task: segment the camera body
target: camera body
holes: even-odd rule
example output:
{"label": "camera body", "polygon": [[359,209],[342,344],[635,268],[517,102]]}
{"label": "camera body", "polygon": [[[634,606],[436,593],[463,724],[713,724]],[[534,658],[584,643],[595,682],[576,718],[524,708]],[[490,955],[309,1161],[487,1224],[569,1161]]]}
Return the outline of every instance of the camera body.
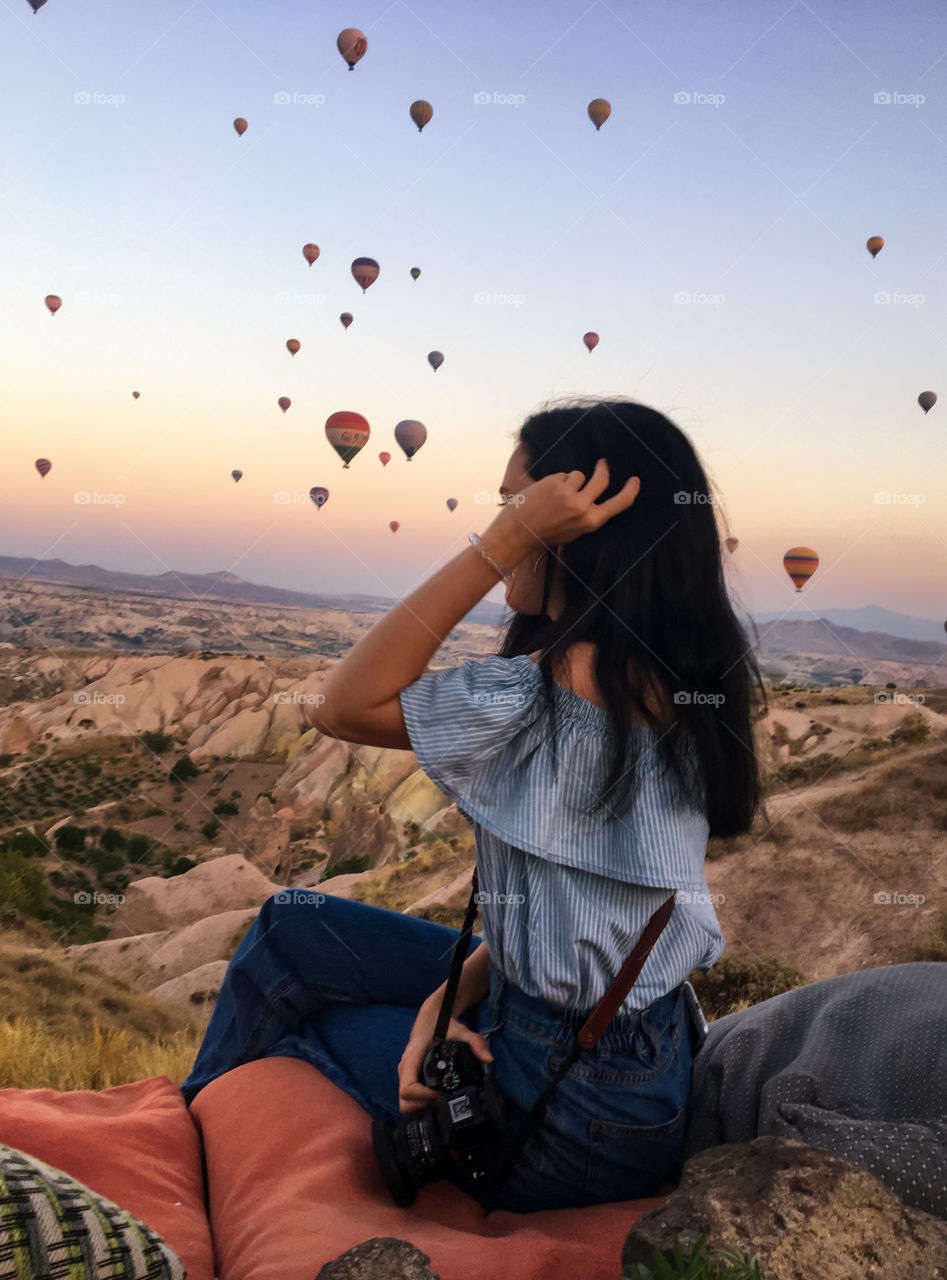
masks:
{"label": "camera body", "polygon": [[505,1147],[506,1121],[503,1099],[491,1074],[487,1072],[466,1042],[447,1039],[429,1050],[422,1065],[421,1077],[424,1084],[440,1094],[438,1103],[416,1116],[393,1121],[386,1118],[373,1120],[372,1135],[374,1150],[389,1191],[396,1204],[403,1207],[413,1203],[420,1186],[450,1176],[476,1186],[488,1185],[490,1172]]}

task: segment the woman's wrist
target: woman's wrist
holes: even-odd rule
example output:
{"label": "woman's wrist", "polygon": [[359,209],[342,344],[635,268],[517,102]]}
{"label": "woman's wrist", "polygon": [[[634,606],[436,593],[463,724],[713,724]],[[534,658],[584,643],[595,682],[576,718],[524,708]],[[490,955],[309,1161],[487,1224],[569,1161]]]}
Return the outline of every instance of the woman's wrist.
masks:
{"label": "woman's wrist", "polygon": [[524,525],[504,519],[504,513],[500,513],[480,536],[482,547],[498,564],[511,571],[531,551],[542,545],[529,531]]}

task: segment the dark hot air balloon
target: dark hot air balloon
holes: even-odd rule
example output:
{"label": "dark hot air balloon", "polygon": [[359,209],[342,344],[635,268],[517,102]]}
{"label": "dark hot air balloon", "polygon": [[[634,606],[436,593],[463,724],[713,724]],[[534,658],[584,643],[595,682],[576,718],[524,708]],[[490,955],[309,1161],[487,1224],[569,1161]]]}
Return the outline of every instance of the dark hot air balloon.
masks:
{"label": "dark hot air balloon", "polygon": [[329,497],[329,490],[321,486],[316,486],[310,489],[309,495],[318,510],[326,503]]}
{"label": "dark hot air balloon", "polygon": [[819,566],[819,555],[809,547],[794,547],[787,551],[783,558],[783,564],[786,571],[794,583],[798,593],[807,582]]}
{"label": "dark hot air balloon", "polygon": [[731,554],[736,550],[739,545],[739,540],[734,537],[728,537],[725,541],[725,545],[727,549]]}
{"label": "dark hot air balloon", "polygon": [[248,127],[248,123],[246,119],[238,117],[233,122],[233,126],[238,135],[241,136],[245,133]]}
{"label": "dark hot air balloon", "polygon": [[27,0],[33,10],[34,14],[46,3],[46,0]]}
{"label": "dark hot air balloon", "polygon": [[291,405],[291,401],[289,397],[283,396],[278,399],[278,405],[281,409],[284,414]]}
{"label": "dark hot air balloon", "polygon": [[609,117],[611,112],[611,107],[609,102],[602,98],[597,98],[590,102],[587,109],[589,117],[595,125],[597,132]]}
{"label": "dark hot air balloon", "polygon": [[405,453],[408,461],[412,459],[413,455],[421,448],[427,437],[427,430],[422,423],[416,420],[402,420],[395,426],[394,433],[396,441]]}
{"label": "dark hot air balloon", "polygon": [[365,54],[367,47],[367,40],[364,34],[360,30],[353,28],[342,30],[337,39],[337,48],[342,57],[346,60],[349,70],[353,70],[356,64]]}
{"label": "dark hot air balloon", "polygon": [[410,115],[414,123],[417,125],[419,132],[423,131],[424,126],[429,123],[433,115],[433,109],[430,103],[424,100],[417,100],[410,106]]}
{"label": "dark hot air balloon", "polygon": [[351,313],[346,312],[341,314],[339,318],[341,323],[346,331],[353,321],[353,317]]}
{"label": "dark hot air balloon", "polygon": [[384,451],[379,453],[378,457],[381,462],[383,467],[386,466],[391,459],[391,455],[386,451]]}
{"label": "dark hot air balloon", "polygon": [[428,354],[427,359],[435,373],[444,361],[444,357],[442,353],[438,351],[433,351]]}
{"label": "dark hot air balloon", "polygon": [[390,521],[389,526],[390,530],[394,533],[396,533],[400,527],[400,522],[396,521]]}
{"label": "dark hot air balloon", "polygon": [[884,241],[882,237],[878,236],[871,236],[866,243],[866,247],[874,259],[884,246]]}
{"label": "dark hot air balloon", "polygon": [[133,391],[132,394],[133,397],[136,401],[140,396],[140,392],[136,391]]}
{"label": "dark hot air balloon", "polygon": [[52,470],[52,464],[48,459],[40,458],[35,461],[35,468],[43,479]]}
{"label": "dark hot air balloon", "polygon": [[456,508],[458,504],[458,500],[455,498],[449,498],[445,501],[449,511],[453,512]]}
{"label": "dark hot air balloon", "polygon": [[918,403],[925,413],[925,414],[933,407],[937,400],[937,395],[932,391],[924,391],[918,397]]}
{"label": "dark hot air balloon", "polygon": [[292,357],[301,349],[301,343],[295,339],[290,339],[285,344]]}
{"label": "dark hot air balloon", "polygon": [[236,469],[231,472],[231,475],[235,483],[239,482],[243,475],[241,470]]}
{"label": "dark hot air balloon", "polygon": [[589,331],[584,334],[583,341],[590,354],[599,342],[599,335],[593,331]]}
{"label": "dark hot air balloon", "polygon": [[320,254],[320,249],[315,243],[307,243],[302,250],[304,256],[310,267],[318,258]]}
{"label": "dark hot air balloon", "polygon": [[370,427],[368,421],[360,414],[349,411],[341,411],[331,414],[325,424],[325,431],[329,442],[343,460],[344,468],[348,468],[350,462],[367,442],[370,435]]}
{"label": "dark hot air balloon", "polygon": [[351,263],[351,271],[353,276],[362,289],[364,293],[378,277],[380,269],[378,262],[372,258],[366,257],[358,257]]}
{"label": "dark hot air balloon", "polygon": [[56,295],[47,295],[45,299],[45,304],[53,316],[62,305],[62,299]]}
{"label": "dark hot air balloon", "polygon": [[414,267],[410,269],[410,274],[412,278],[416,281],[420,276],[421,272],[420,268]]}

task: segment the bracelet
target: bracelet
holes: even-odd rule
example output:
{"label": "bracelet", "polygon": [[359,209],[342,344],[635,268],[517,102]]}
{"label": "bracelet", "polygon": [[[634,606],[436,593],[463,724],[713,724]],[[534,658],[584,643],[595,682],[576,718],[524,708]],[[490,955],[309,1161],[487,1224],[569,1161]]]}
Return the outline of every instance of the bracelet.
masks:
{"label": "bracelet", "polygon": [[480,536],[475,532],[469,533],[469,542],[476,548],[483,559],[500,575],[503,580],[512,585],[515,579],[515,572],[500,566],[496,561],[486,550],[483,546]]}

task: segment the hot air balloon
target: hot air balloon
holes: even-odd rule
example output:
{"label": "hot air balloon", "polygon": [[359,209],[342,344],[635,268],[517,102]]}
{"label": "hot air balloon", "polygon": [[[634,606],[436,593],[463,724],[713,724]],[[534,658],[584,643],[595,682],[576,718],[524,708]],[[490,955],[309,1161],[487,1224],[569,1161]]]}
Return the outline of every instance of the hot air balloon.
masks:
{"label": "hot air balloon", "polygon": [[380,269],[378,262],[370,257],[358,257],[351,263],[351,273],[364,292],[378,277]]}
{"label": "hot air balloon", "polygon": [[238,117],[233,122],[233,126],[238,135],[241,136],[245,133],[248,127],[248,123],[246,119]]}
{"label": "hot air balloon", "polygon": [[286,346],[291,355],[294,356],[301,348],[301,343],[295,339],[291,339],[286,342]]}
{"label": "hot air balloon", "polygon": [[786,571],[794,583],[798,593],[819,566],[819,558],[816,552],[810,548],[804,547],[795,547],[788,550],[783,557],[783,564]]}
{"label": "hot air balloon", "polygon": [[201,650],[203,646],[201,639],[195,636],[191,636],[182,643],[181,648],[181,652],[197,652]]}
{"label": "hot air balloon", "polygon": [[410,114],[411,118],[421,132],[426,124],[429,123],[433,115],[433,108],[426,100],[417,100],[410,106]]}
{"label": "hot air balloon", "polygon": [[302,250],[304,256],[310,267],[318,258],[320,254],[320,249],[315,243],[307,243]]}
{"label": "hot air balloon", "polygon": [[446,501],[447,508],[452,512],[457,508],[458,502],[456,498],[448,498]]}
{"label": "hot air balloon", "polygon": [[884,246],[884,241],[882,237],[878,236],[871,236],[866,243],[866,247],[874,259]]}
{"label": "hot air balloon", "polygon": [[590,354],[599,342],[599,335],[593,331],[589,331],[584,334],[583,341]]}
{"label": "hot air balloon", "polygon": [[926,414],[933,406],[937,400],[937,394],[931,391],[924,391],[918,397],[918,403],[922,408]]}
{"label": "hot air balloon", "polygon": [[235,483],[239,482],[243,475],[242,470],[234,470],[230,473]]}
{"label": "hot air balloon", "polygon": [[609,118],[611,110],[610,102],[602,98],[597,98],[590,102],[587,109],[589,117],[595,125],[597,131],[600,129],[602,124]]}
{"label": "hot air balloon", "polygon": [[337,39],[337,48],[342,57],[346,60],[349,70],[353,70],[356,64],[365,54],[367,47],[367,41],[365,35],[360,30],[353,28],[342,30]]}
{"label": "hot air balloon", "polygon": [[316,486],[310,489],[309,495],[318,510],[326,503],[329,497],[329,491],[326,487]]}
{"label": "hot air balloon", "polygon": [[384,451],[379,453],[378,457],[381,462],[383,467],[386,466],[391,459],[391,455],[386,451]]}
{"label": "hot air balloon", "polygon": [[444,357],[442,353],[438,351],[433,351],[428,354],[427,359],[435,373],[444,361]]}
{"label": "hot air balloon", "polygon": [[739,545],[739,540],[734,537],[728,537],[725,541],[725,545],[727,549],[731,554],[736,550]]}
{"label": "hot air balloon", "polygon": [[368,421],[360,414],[349,411],[341,411],[331,414],[325,424],[326,435],[331,445],[343,460],[344,468],[348,468],[350,462],[367,442],[370,435],[370,427]]}
{"label": "hot air balloon", "polygon": [[62,305],[62,299],[56,295],[48,295],[45,299],[45,304],[53,316]]}
{"label": "hot air balloon", "polygon": [[390,530],[394,533],[396,533],[400,527],[400,522],[396,521],[390,521],[389,526]]}
{"label": "hot air balloon", "polygon": [[35,468],[43,479],[52,470],[52,464],[48,459],[40,458],[35,461]]}
{"label": "hot air balloon", "polygon": [[133,391],[132,394],[133,398],[137,400],[140,396],[140,392],[136,391]]}
{"label": "hot air balloon", "polygon": [[343,328],[347,330],[353,321],[353,317],[351,313],[341,313],[339,318]]}
{"label": "hot air balloon", "polygon": [[278,405],[284,413],[286,412],[291,405],[291,401],[289,397],[283,396],[278,399]]}
{"label": "hot air balloon", "polygon": [[421,273],[420,268],[414,267],[410,269],[410,274],[412,278],[416,281],[419,277]]}
{"label": "hot air balloon", "polygon": [[34,13],[35,14],[46,2],[46,0],[28,0]]}
{"label": "hot air balloon", "polygon": [[406,455],[408,462],[413,456],[421,447],[427,438],[427,431],[424,425],[416,420],[403,420],[398,423],[394,430],[395,439]]}

